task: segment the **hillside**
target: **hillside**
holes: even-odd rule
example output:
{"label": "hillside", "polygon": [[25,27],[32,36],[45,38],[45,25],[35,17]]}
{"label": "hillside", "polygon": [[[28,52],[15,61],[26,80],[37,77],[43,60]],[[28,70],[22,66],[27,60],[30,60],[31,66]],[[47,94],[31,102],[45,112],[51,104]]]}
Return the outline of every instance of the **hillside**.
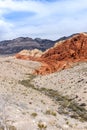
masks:
{"label": "hillside", "polygon": [[31,50],[23,50],[15,55],[13,56],[0,56],[0,104],[1,102],[0,109],[0,130],[87,130],[87,35],[84,33],[81,34],[73,35],[64,41],[57,42],[54,47],[50,48],[44,52],[37,49]]}
{"label": "hillside", "polygon": [[39,58],[29,55],[27,57],[26,53],[25,55],[21,55],[19,52],[16,56],[16,58],[22,59],[26,59],[38,61],[43,63],[41,68],[35,71],[37,72],[34,73],[39,74],[46,74],[55,72],[66,68],[71,67],[75,64],[74,63],[87,61],[87,34],[83,33],[75,35],[74,34],[73,36],[63,41],[58,42],[52,47],[47,50],[43,53],[42,54]]}
{"label": "hillside", "polygon": [[43,76],[39,75],[39,76],[32,75],[33,71],[41,66],[41,64],[37,62],[33,61],[16,59],[15,57],[0,57],[0,110],[0,130],[4,130],[5,128],[9,130],[87,130],[87,64],[86,62],[79,64],[78,64],[72,68],[68,69],[48,75]]}
{"label": "hillside", "polygon": [[47,51],[43,54],[42,55],[39,60],[40,61],[44,64],[43,65],[40,69],[36,71],[36,73],[43,74],[45,74],[55,72],[59,70],[64,69],[70,67],[72,67],[74,63],[87,61],[87,35],[85,34],[79,34],[77,35],[76,35],[70,38],[69,39],[59,43],[55,43],[57,44],[52,48]]}
{"label": "hillside", "polygon": [[0,57],[0,69],[1,67],[0,74],[0,123],[0,129],[3,130],[5,128],[9,130],[42,130],[87,130],[87,62],[79,64],[73,68],[54,73],[46,76],[38,76],[32,75],[32,72],[36,69],[41,66],[40,63],[33,61],[16,59],[15,57]]}

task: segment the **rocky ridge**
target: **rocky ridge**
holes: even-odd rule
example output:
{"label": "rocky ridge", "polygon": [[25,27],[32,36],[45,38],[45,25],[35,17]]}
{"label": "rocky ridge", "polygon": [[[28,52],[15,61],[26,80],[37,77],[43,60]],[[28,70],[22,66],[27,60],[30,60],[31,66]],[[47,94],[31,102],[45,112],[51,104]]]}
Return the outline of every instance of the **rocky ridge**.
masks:
{"label": "rocky ridge", "polygon": [[34,72],[37,74],[43,74],[41,75],[51,73],[61,70],[62,70],[66,68],[70,67],[75,63],[80,62],[87,61],[87,34],[83,33],[79,34],[73,36],[66,40],[56,43],[54,47],[51,48],[46,51],[38,58],[37,58],[33,56],[32,57],[30,56],[27,57],[27,56],[24,58],[24,56],[18,57],[18,54],[16,57],[20,59],[27,59],[32,60],[38,61],[43,63],[41,67],[37,70]]}
{"label": "rocky ridge", "polygon": [[38,38],[34,39],[27,37],[19,37],[17,38],[12,40],[8,40],[2,41],[0,43],[0,55],[7,55],[12,54],[10,55],[15,54],[23,50],[29,49],[28,50],[38,49],[44,51],[49,48],[53,46],[55,43],[55,41],[50,40],[46,39],[42,39]]}
{"label": "rocky ridge", "polygon": [[[55,43],[60,41],[65,40],[71,37],[72,37],[72,35],[68,37],[64,37],[66,36],[60,38],[56,40],[43,39],[39,38],[35,38],[35,39],[28,37],[19,37],[12,40],[8,40],[0,41],[0,55],[10,55],[15,54],[23,50],[29,49],[28,50],[38,49],[42,51],[44,51],[50,48],[51,47],[53,47]],[[74,35],[76,35],[75,33]]]}

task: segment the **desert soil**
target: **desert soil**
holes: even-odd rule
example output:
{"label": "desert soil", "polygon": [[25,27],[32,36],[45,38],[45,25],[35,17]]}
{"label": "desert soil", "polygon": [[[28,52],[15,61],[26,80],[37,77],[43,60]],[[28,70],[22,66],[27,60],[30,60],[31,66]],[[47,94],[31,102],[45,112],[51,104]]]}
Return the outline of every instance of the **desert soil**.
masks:
{"label": "desert soil", "polygon": [[[32,73],[34,70],[40,66],[40,63],[31,61],[20,60],[10,56],[8,57],[0,57],[0,130],[87,130],[87,116],[86,118],[87,112],[87,62],[81,63],[77,65],[70,69],[65,70],[48,75],[42,76],[41,75],[37,76],[33,76]],[[78,108],[76,111],[68,108],[68,107],[71,102],[74,102],[83,108],[81,111]],[[81,119],[79,114],[79,117],[77,111],[79,111],[79,113],[84,112],[81,114],[86,114]],[[66,108],[64,110],[64,103],[67,102],[65,105]],[[74,114],[77,114],[76,118],[74,118]],[[61,98],[62,96],[62,101],[57,98]],[[67,98],[66,97],[68,98],[63,100],[63,98]],[[68,100],[66,99],[70,99],[70,101]],[[73,113],[73,117],[71,116]]]}

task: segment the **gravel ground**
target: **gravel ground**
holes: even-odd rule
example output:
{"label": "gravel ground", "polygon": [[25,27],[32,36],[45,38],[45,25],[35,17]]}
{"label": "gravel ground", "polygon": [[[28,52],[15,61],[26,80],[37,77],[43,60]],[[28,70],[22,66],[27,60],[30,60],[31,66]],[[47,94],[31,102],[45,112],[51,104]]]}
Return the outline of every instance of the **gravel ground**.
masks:
{"label": "gravel ground", "polygon": [[86,121],[82,122],[76,119],[72,118],[67,114],[67,115],[59,113],[58,108],[60,107],[60,103],[59,102],[57,103],[54,99],[47,95],[43,92],[39,90],[41,88],[52,89],[57,91],[63,95],[67,95],[72,96],[72,98],[78,95],[78,98],[74,99],[80,103],[87,103],[87,92],[83,92],[87,90],[87,77],[86,79],[87,73],[87,63],[84,63],[74,67],[70,69],[64,70],[60,72],[45,76],[36,76],[33,80],[34,87],[32,87],[31,82],[26,88],[26,84],[25,86],[20,83],[20,81],[24,81],[31,80],[29,77],[30,75],[34,70],[35,69],[41,65],[37,62],[27,61],[15,59],[15,57],[0,57],[0,130],[87,130],[87,123]]}
{"label": "gravel ground", "polygon": [[87,108],[87,62],[83,63],[79,63],[74,66],[71,68],[64,70],[63,70],[59,72],[54,73],[49,75],[43,76],[38,76],[38,77],[34,79],[34,83],[36,86],[42,88],[40,87],[45,87],[49,89],[49,88],[55,90],[56,90],[63,95],[68,95],[73,98],[80,103],[85,103],[86,105],[85,107]]}

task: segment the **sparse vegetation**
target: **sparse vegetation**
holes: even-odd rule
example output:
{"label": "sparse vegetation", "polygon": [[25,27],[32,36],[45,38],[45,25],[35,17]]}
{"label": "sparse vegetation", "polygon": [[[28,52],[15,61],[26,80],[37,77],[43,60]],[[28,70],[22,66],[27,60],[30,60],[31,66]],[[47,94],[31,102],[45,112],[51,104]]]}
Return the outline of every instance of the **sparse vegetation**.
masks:
{"label": "sparse vegetation", "polygon": [[27,87],[35,88],[34,87],[33,83],[32,85],[31,82],[35,77],[36,76],[31,74],[30,76],[30,73],[28,79],[20,81],[18,82]]}
{"label": "sparse vegetation", "polygon": [[38,113],[34,112],[30,115],[35,118],[37,115],[37,114]]}
{"label": "sparse vegetation", "polygon": [[[83,107],[85,106],[81,106],[68,96],[63,96],[57,91],[52,89],[42,88],[36,88],[31,82],[35,76],[31,75],[30,74],[29,79],[20,81],[21,84],[28,87],[32,87],[31,88],[36,90],[42,93],[43,93],[51,98],[56,102],[60,104],[60,106],[61,106],[58,110],[59,113],[67,115],[67,114],[71,117],[77,119],[79,119],[81,121],[87,121],[87,110]],[[47,111],[46,114],[50,114],[56,116],[56,113],[53,113],[49,111]],[[72,111],[72,115],[71,113]]]}
{"label": "sparse vegetation", "polygon": [[49,115],[56,116],[56,112],[55,111],[48,109],[50,110],[46,110],[46,114]]}
{"label": "sparse vegetation", "polygon": [[9,125],[8,130],[17,130],[15,126],[10,126]]}
{"label": "sparse vegetation", "polygon": [[12,125],[6,127],[6,128],[3,126],[0,127],[0,130],[17,130],[15,126],[10,126]]}
{"label": "sparse vegetation", "polygon": [[38,125],[39,130],[46,130],[47,126],[45,122],[40,121],[39,120]]}
{"label": "sparse vegetation", "polygon": [[44,100],[41,100],[41,103],[45,104]]}

